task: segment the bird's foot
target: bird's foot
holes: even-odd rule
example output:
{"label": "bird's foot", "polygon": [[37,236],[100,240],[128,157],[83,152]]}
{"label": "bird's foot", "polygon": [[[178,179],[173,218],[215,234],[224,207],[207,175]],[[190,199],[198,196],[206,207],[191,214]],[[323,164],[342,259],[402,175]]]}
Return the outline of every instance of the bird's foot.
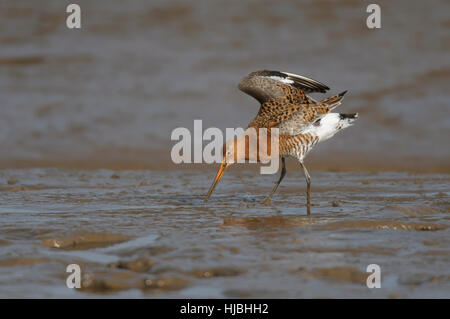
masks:
{"label": "bird's foot", "polygon": [[271,200],[270,199],[267,199],[262,203],[266,206],[270,206],[271,204]]}

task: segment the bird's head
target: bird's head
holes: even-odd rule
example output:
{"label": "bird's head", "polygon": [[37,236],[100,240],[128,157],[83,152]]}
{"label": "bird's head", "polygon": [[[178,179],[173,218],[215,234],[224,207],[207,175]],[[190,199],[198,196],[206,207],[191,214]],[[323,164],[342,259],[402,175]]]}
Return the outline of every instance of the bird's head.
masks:
{"label": "bird's head", "polygon": [[245,151],[239,151],[243,148],[240,147],[242,143],[241,139],[237,138],[233,138],[228,141],[223,145],[222,154],[222,161],[217,174],[211,186],[205,199],[205,201],[209,201],[208,200],[215,188],[218,182],[219,182],[229,165],[233,164],[239,161],[240,159],[245,158]]}
{"label": "bird's head", "polygon": [[[266,143],[262,143],[259,139],[258,134],[255,129],[249,128],[239,137],[230,139],[223,145],[222,154],[222,161],[217,174],[213,182],[205,199],[206,202],[214,190],[218,182],[219,182],[228,166],[235,163],[243,163],[247,161],[254,162],[265,161],[263,160],[271,159],[272,151],[271,153],[272,143],[274,148],[278,149],[278,140],[276,139],[272,140],[270,136],[266,136]],[[276,155],[277,159],[278,155]]]}
{"label": "bird's head", "polygon": [[246,159],[248,151],[247,152],[248,147],[246,147],[246,140],[245,135],[244,137],[236,138],[236,137],[227,141],[223,146],[222,153],[222,162],[226,162],[229,165],[239,162]]}

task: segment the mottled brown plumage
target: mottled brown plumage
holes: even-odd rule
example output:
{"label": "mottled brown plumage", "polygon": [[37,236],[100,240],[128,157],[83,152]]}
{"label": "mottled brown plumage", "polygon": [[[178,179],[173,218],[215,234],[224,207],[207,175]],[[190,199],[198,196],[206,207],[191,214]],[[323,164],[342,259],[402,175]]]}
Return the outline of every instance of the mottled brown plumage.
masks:
{"label": "mottled brown plumage", "polygon": [[[272,196],[285,175],[285,157],[294,157],[299,161],[304,171],[307,183],[307,212],[310,213],[310,188],[311,180],[303,161],[306,155],[319,141],[328,139],[338,131],[352,124],[357,114],[344,115],[346,114],[328,113],[340,104],[346,91],[320,101],[315,100],[305,94],[317,92],[324,93],[330,88],[320,82],[298,75],[285,72],[263,70],[251,73],[240,81],[238,88],[242,91],[255,98],[261,105],[256,117],[249,123],[248,129],[253,128],[257,130],[264,128],[271,134],[271,129],[278,128],[278,139],[279,155],[282,160],[281,176],[265,203],[269,204]],[[228,146],[224,145],[224,160],[206,199],[207,200],[229,163],[234,163],[238,157],[236,153],[226,152]],[[245,141],[245,152],[244,159],[253,157]],[[258,139],[258,149],[260,148]],[[234,144],[238,144],[236,139]],[[259,152],[257,156],[259,162]]]}

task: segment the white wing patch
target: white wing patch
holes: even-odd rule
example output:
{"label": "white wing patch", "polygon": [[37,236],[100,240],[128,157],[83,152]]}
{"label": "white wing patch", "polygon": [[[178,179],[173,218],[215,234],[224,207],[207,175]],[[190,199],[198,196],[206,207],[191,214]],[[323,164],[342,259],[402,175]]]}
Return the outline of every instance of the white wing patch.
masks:
{"label": "white wing patch", "polygon": [[272,76],[268,77],[270,78],[283,83],[286,84],[293,84],[294,82],[294,81],[287,78],[285,78],[277,76]]}
{"label": "white wing patch", "polygon": [[295,74],[282,71],[281,73],[285,74],[288,77],[294,78],[302,80],[309,82],[310,82],[322,85],[321,83],[317,81],[307,77]]}
{"label": "white wing patch", "polygon": [[313,80],[306,77],[299,75],[295,74],[282,71],[280,72],[284,74],[287,76],[291,76],[291,77],[303,79],[308,80]]}

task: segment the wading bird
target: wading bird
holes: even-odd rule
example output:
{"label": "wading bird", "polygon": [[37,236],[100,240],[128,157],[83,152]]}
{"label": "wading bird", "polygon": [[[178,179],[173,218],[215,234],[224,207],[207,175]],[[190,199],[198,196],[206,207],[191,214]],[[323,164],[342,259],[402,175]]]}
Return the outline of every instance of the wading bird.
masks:
{"label": "wading bird", "polygon": [[[285,162],[285,157],[295,157],[299,162],[305,175],[307,186],[307,214],[310,215],[310,199],[311,179],[303,160],[308,152],[318,143],[330,138],[339,131],[353,124],[358,115],[357,113],[351,114],[329,113],[340,104],[346,91],[320,101],[315,100],[305,94],[316,92],[325,93],[330,88],[319,82],[303,76],[285,72],[263,70],[251,73],[240,81],[238,88],[253,97],[261,104],[258,114],[249,124],[246,133],[251,129],[256,130],[265,128],[270,136],[272,128],[278,128],[277,145],[281,159],[281,175],[264,204],[269,205],[272,197],[286,173]],[[260,153],[256,154],[250,150],[248,140],[245,133],[242,137],[235,138],[225,143],[223,149],[223,159],[218,172],[210,188],[205,200],[207,201],[229,165],[235,163],[240,159],[262,161]],[[235,152],[242,147],[243,146],[246,152]],[[258,149],[263,147],[257,138]],[[270,146],[268,145],[268,153],[270,157]]]}

